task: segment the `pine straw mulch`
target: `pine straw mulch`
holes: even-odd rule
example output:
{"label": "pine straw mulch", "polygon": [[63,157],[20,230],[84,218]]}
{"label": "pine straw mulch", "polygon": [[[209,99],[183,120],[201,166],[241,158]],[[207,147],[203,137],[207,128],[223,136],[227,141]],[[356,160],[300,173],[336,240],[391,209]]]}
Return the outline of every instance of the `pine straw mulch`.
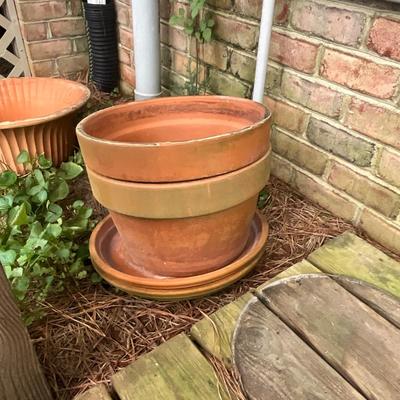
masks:
{"label": "pine straw mulch", "polygon": [[[47,300],[44,305],[46,317],[30,327],[29,331],[50,386],[58,399],[69,399],[97,383],[109,383],[110,377],[117,371],[172,337],[182,332],[188,332],[192,325],[224,305],[236,299],[251,288],[255,288],[280,272],[303,259],[327,240],[336,236],[347,230],[355,231],[354,227],[306,200],[277,179],[272,179],[269,189],[270,197],[269,202],[263,211],[267,216],[270,226],[270,235],[264,256],[255,270],[239,282],[220,293],[196,300],[167,303],[133,297],[117,290],[106,284],[94,285],[89,282],[80,282],[78,286]],[[227,371],[218,361],[208,356],[218,373],[241,399],[240,388],[231,371]],[[90,190],[87,185],[82,184],[79,191],[88,191],[85,197],[90,199]],[[96,212],[100,214],[104,211],[97,206]]]}

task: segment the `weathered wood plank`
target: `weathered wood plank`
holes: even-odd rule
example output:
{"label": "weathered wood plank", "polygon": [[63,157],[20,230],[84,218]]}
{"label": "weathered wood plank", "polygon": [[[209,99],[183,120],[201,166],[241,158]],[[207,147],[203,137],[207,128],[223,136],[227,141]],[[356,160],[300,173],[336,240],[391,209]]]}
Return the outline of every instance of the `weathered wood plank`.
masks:
{"label": "weathered wood plank", "polygon": [[202,319],[191,328],[190,335],[202,348],[222,361],[229,367],[231,364],[231,339],[236,322],[244,306],[254,296],[248,292],[233,302],[223,307],[211,315]]}
{"label": "weathered wood plank", "polygon": [[243,387],[251,400],[358,400],[365,399],[355,389],[321,358],[279,319],[261,303],[257,298],[250,302],[241,315],[234,337],[234,356],[235,364],[239,371]]}
{"label": "weathered wood plank", "polygon": [[366,282],[385,290],[394,295],[400,297],[400,264],[362,239],[351,233],[347,232],[330,241],[309,255],[308,260],[323,272],[333,274],[346,275]]}
{"label": "weathered wood plank", "polygon": [[[236,322],[244,306],[252,297],[251,293],[247,293],[235,301],[223,307],[219,310],[195,324],[190,331],[191,337],[204,349],[208,352],[224,362],[225,365],[230,366],[232,361],[231,341]],[[318,269],[305,260],[298,263],[279,274],[275,277],[259,287],[257,290],[261,289],[278,279],[284,278],[295,275],[306,273],[319,273]]]}
{"label": "weathered wood plank", "polygon": [[317,274],[322,272],[312,264],[306,260],[302,260],[302,261],[296,264],[284,271],[283,271],[257,288],[257,292],[261,292],[266,287],[279,280],[287,278],[294,276],[305,274]]}
{"label": "weathered wood plank", "polygon": [[185,334],[181,334],[166,342],[153,351],[140,358],[128,367],[123,369],[112,377],[112,383],[114,388],[121,400],[145,400],[149,399],[176,400],[222,400],[230,398],[219,382],[214,370],[190,339]]}
{"label": "weathered wood plank", "polygon": [[2,266],[0,264],[0,399],[9,400],[51,400],[52,398],[45,379],[35,353],[26,328],[20,318],[20,313],[12,295],[10,289],[8,282],[4,274]]}
{"label": "weathered wood plank", "polygon": [[75,397],[74,400],[112,400],[112,398],[109,393],[106,386],[104,384],[100,384],[91,388],[87,391]]}
{"label": "weathered wood plank", "polygon": [[[312,276],[299,279],[290,279],[264,289],[263,293],[264,303],[272,311],[314,349],[330,364],[369,399],[400,399],[400,358],[394,355],[400,354],[400,330],[370,308],[329,277],[323,276]],[[400,312],[400,302],[398,302],[398,312]]]}
{"label": "weathered wood plank", "polygon": [[361,300],[378,313],[398,328],[400,329],[400,317],[399,302],[398,298],[394,296],[382,291],[374,286],[369,286],[358,281],[350,281],[353,279],[341,276],[338,276],[333,279],[338,283],[355,296]]}

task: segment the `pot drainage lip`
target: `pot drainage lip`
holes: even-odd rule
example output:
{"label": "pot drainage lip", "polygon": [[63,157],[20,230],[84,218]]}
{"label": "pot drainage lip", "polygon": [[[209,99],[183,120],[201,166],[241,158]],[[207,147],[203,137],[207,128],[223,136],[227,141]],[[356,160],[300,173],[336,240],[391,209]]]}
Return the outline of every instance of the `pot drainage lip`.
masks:
{"label": "pot drainage lip", "polygon": [[268,234],[268,225],[264,216],[257,212],[252,222],[250,239],[245,249],[238,258],[226,266],[211,272],[188,277],[163,277],[151,275],[146,275],[142,268],[133,266],[121,257],[123,253],[119,250],[122,244],[120,237],[110,216],[105,217],[97,226],[90,237],[90,251],[93,264],[100,275],[111,284],[127,292],[145,297],[170,299],[181,298],[190,298],[217,291],[241,278],[253,268],[263,253]]}

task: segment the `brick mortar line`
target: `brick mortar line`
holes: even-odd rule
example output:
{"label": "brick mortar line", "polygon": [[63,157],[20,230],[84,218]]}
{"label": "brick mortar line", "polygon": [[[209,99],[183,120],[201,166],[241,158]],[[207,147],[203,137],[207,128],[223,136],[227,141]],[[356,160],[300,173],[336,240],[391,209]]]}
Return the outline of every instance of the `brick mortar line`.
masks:
{"label": "brick mortar line", "polygon": [[388,10],[383,10],[378,8],[371,5],[367,5],[359,4],[353,5],[351,1],[329,0],[325,0],[321,1],[315,0],[310,0],[311,2],[324,5],[328,5],[328,7],[332,7],[337,8],[344,9],[348,11],[352,11],[360,13],[368,14],[381,13],[385,12],[388,13],[392,12],[398,14],[400,17],[400,11]]}
{"label": "brick mortar line", "polygon": [[28,44],[33,44],[46,43],[53,42],[59,40],[72,40],[86,38],[88,37],[85,35],[79,35],[77,36],[72,36],[66,37],[62,36],[58,37],[53,37],[47,38],[44,40],[27,41]]}
{"label": "brick mortar line", "polygon": [[316,76],[307,74],[285,65],[284,66],[283,72],[287,71],[293,75],[313,83],[321,84],[320,85],[340,93],[341,94],[350,96],[357,99],[368,103],[381,108],[388,110],[397,114],[400,114],[399,108],[396,104],[384,99],[375,98],[370,95],[359,92],[356,92],[351,89],[336,83],[332,82],[321,76]]}
{"label": "brick mortar line", "polygon": [[85,21],[84,17],[82,16],[64,16],[66,17],[61,17],[57,18],[42,20],[29,21],[25,21],[21,20],[21,21],[24,26],[27,25],[32,25],[41,23],[45,24],[53,22],[66,21],[70,21],[81,20]]}
{"label": "brick mortar line", "polygon": [[[298,171],[302,173],[323,187],[330,190],[337,195],[348,201],[353,204],[357,207],[354,215],[351,220],[354,225],[358,227],[361,217],[364,210],[367,210],[377,217],[383,220],[397,230],[399,230],[400,226],[400,213],[395,219],[391,219],[382,214],[368,206],[344,192],[338,189],[331,185],[326,181],[295,164],[289,160],[285,158],[274,152],[273,151],[273,156],[282,162],[288,164],[294,171]],[[293,186],[294,182],[294,177],[292,173],[290,181],[289,185]],[[299,191],[302,193],[300,189],[296,189]]]}
{"label": "brick mortar line", "polygon": [[232,20],[233,19],[242,23],[248,24],[248,25],[259,29],[260,24],[260,20],[252,19],[250,18],[252,17],[244,18],[238,14],[233,12],[227,12],[227,10],[219,10],[213,9],[207,6],[205,9],[207,11],[213,11],[214,14],[220,16],[227,18]]}
{"label": "brick mortar line", "polygon": [[307,32],[287,28],[280,25],[273,25],[273,32],[279,33],[294,39],[300,40],[317,46],[322,46],[322,45],[326,48],[334,50],[338,50],[349,55],[353,55],[353,57],[355,52],[359,58],[364,58],[377,64],[389,66],[395,68],[400,69],[400,62],[387,58],[381,56],[375,52],[367,49],[348,46],[322,38],[315,36],[307,36]]}
{"label": "brick mortar line", "polygon": [[[346,193],[332,186],[326,181],[314,175],[308,171],[300,167],[289,160],[280,156],[277,153],[273,152],[273,155],[281,161],[288,163],[294,170],[299,172],[305,175],[321,186],[332,191],[332,192],[353,204],[358,208],[361,207],[365,207],[365,205],[358,200],[352,197]],[[351,220],[353,222],[355,214]],[[300,192],[302,190],[298,189]],[[320,206],[323,208],[325,207]]]}
{"label": "brick mortar line", "polygon": [[364,204],[363,211],[366,210],[378,218],[382,219],[389,225],[400,233],[400,218],[399,220],[400,215],[395,218],[397,219],[389,219],[375,210],[365,205]]}
{"label": "brick mortar line", "polygon": [[291,106],[308,114],[312,117],[320,121],[324,122],[333,127],[337,129],[342,130],[352,136],[363,140],[368,143],[372,144],[376,146],[384,146],[394,150],[396,155],[397,150],[391,146],[387,144],[380,142],[375,139],[356,131],[343,125],[337,120],[332,119],[329,117],[316,111],[309,109],[282,96],[270,93],[268,96],[275,100],[283,102]]}
{"label": "brick mortar line", "polygon": [[[329,160],[333,161],[345,166],[357,174],[387,189],[400,196],[400,189],[394,186],[383,180],[377,176],[373,175],[368,169],[356,166],[352,163],[334,154],[329,152],[315,144],[311,143],[300,136],[296,135],[289,131],[285,129],[278,126],[274,126],[276,130],[305,145],[307,145],[329,157]],[[322,176],[325,174],[323,172]]]}

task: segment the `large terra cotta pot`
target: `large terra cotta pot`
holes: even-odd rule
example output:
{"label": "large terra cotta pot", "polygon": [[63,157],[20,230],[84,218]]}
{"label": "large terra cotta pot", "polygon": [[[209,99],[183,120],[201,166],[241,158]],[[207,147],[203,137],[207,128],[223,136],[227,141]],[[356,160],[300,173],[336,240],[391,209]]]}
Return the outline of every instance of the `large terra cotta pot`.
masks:
{"label": "large terra cotta pot", "polygon": [[95,198],[108,209],[124,246],[116,250],[132,268],[141,268],[144,276],[185,277],[208,273],[223,267],[232,262],[243,252],[249,240],[250,228],[256,209],[258,194],[268,181],[270,152],[270,113],[263,105],[244,99],[213,96],[166,98],[126,104],[99,111],[84,119],[77,127],[77,135],[87,167],[88,175]]}
{"label": "large terra cotta pot", "polygon": [[268,151],[270,136],[270,113],[263,105],[246,99],[218,96],[189,96],[162,98],[120,105],[99,111],[82,120],[77,127],[78,140],[87,166],[98,174],[117,179],[135,182],[178,182],[215,176],[242,168],[261,158]]}
{"label": "large terra cotta pot", "polygon": [[57,166],[62,162],[67,160],[71,154],[76,143],[75,126],[77,121],[75,115],[78,110],[83,107],[90,97],[90,92],[87,87],[79,83],[68,80],[56,78],[27,77],[25,78],[8,78],[0,80],[0,158],[1,164],[0,169],[10,168],[19,173],[24,173],[24,167],[16,163],[16,159],[21,150],[26,150],[32,155],[39,155],[43,153]]}

